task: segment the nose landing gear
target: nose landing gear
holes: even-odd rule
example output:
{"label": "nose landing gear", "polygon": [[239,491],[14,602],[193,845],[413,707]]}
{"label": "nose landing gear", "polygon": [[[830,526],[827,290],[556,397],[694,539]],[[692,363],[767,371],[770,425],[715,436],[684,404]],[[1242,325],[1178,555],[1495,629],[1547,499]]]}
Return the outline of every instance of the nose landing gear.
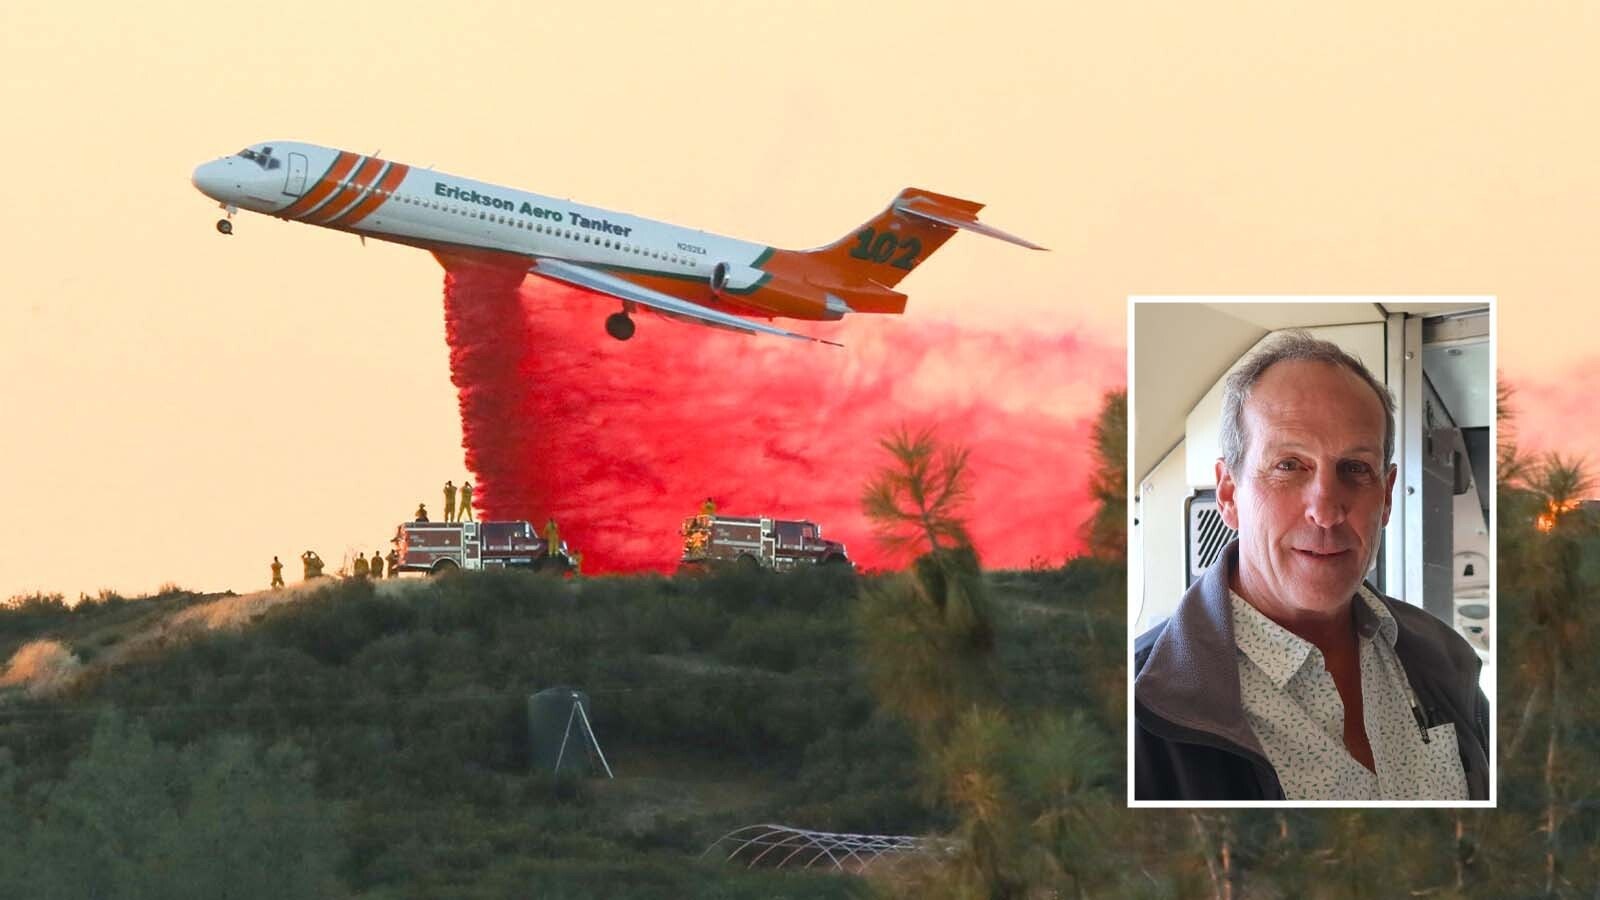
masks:
{"label": "nose landing gear", "polygon": [[632,337],[635,332],[635,324],[625,311],[609,315],[605,322],[605,329],[608,334],[619,341],[625,341]]}
{"label": "nose landing gear", "polygon": [[216,222],[216,230],[223,235],[231,235],[233,231],[231,220],[232,217],[237,210],[235,206],[225,203],[218,205],[227,212],[227,217]]}

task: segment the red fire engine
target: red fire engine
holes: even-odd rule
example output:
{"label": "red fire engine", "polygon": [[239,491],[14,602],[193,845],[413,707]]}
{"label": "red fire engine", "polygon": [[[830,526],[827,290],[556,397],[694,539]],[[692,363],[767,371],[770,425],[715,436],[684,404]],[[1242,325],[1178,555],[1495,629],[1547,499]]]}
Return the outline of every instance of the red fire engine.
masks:
{"label": "red fire engine", "polygon": [[823,539],[820,527],[812,522],[801,520],[779,520],[768,517],[740,517],[702,514],[685,519],[680,530],[684,538],[684,552],[680,565],[689,568],[700,568],[722,563],[786,570],[802,565],[823,564],[849,564],[843,543]]}
{"label": "red fire engine", "polygon": [[475,570],[517,567],[556,572],[571,571],[573,567],[565,542],[551,554],[545,542],[528,521],[483,522],[414,522],[400,524],[393,540],[399,557],[398,571],[441,574],[458,570]]}

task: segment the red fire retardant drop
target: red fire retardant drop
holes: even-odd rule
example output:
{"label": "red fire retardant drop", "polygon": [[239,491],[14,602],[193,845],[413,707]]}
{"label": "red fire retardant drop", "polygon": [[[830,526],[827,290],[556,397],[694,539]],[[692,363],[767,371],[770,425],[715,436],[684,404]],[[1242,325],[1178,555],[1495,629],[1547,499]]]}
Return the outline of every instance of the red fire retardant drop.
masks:
{"label": "red fire retardant drop", "polygon": [[446,275],[445,308],[453,381],[459,389],[467,467],[476,475],[476,506],[487,519],[557,520],[563,538],[584,557],[584,572],[671,570],[680,552],[679,524],[709,495],[723,514],[812,519],[866,568],[899,566],[877,546],[859,504],[863,485],[888,459],[878,442],[896,428],[934,426],[942,438],[969,447],[972,493],[968,521],[977,549],[989,567],[1018,568],[1040,560],[1055,564],[1082,550],[1080,526],[1088,515],[1089,432],[1105,391],[1123,383],[1123,351],[1079,335],[997,332],[912,317],[859,317],[815,329],[846,348],[724,332],[638,313],[636,337],[624,344],[605,336],[601,322],[619,306],[611,300],[510,273],[467,267]]}

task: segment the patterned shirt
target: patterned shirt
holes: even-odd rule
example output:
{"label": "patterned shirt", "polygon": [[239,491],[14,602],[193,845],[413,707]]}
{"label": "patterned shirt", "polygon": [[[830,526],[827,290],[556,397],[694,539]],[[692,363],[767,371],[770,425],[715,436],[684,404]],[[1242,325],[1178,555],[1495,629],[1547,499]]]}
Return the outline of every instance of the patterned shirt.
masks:
{"label": "patterned shirt", "polygon": [[1423,730],[1414,712],[1415,698],[1394,648],[1399,626],[1383,603],[1363,585],[1359,590],[1355,612],[1359,641],[1363,720],[1376,768],[1371,772],[1351,755],[1344,744],[1344,706],[1320,650],[1266,617],[1237,594],[1230,591],[1241,691],[1246,717],[1276,772],[1288,800],[1467,800],[1468,790],[1452,723]]}

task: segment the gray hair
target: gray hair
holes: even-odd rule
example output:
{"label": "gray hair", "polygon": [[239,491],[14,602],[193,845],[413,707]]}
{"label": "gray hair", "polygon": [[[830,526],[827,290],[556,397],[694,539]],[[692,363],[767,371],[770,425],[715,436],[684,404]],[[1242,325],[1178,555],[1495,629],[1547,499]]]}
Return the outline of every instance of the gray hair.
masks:
{"label": "gray hair", "polygon": [[1395,403],[1387,388],[1357,359],[1332,342],[1316,339],[1303,329],[1281,332],[1243,362],[1225,381],[1219,440],[1221,456],[1228,471],[1236,477],[1248,449],[1248,434],[1243,421],[1244,404],[1254,386],[1271,366],[1279,362],[1294,361],[1318,362],[1345,368],[1360,377],[1374,392],[1382,404],[1386,416],[1383,452],[1384,466],[1392,463],[1395,431]]}

